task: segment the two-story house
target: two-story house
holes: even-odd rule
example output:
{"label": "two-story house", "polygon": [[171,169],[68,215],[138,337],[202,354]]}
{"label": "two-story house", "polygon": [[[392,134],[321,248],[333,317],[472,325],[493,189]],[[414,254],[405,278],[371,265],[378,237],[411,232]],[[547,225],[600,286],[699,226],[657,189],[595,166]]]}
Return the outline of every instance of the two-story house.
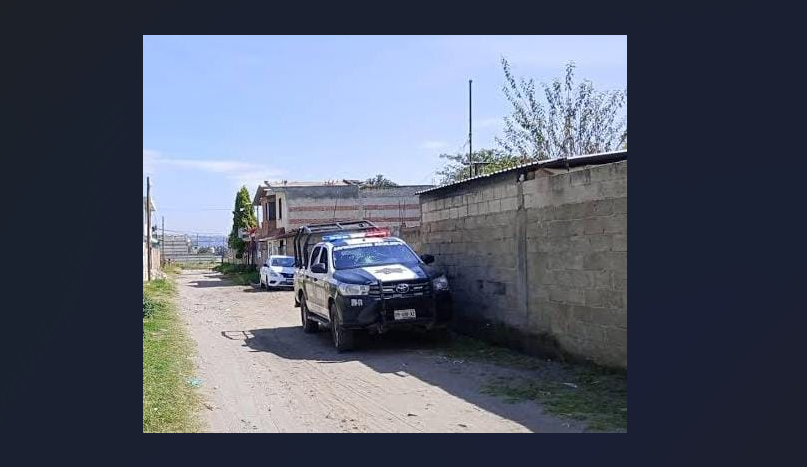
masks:
{"label": "two-story house", "polygon": [[297,228],[303,225],[344,220],[366,219],[384,227],[415,226],[420,224],[421,214],[418,192],[432,187],[432,185],[413,185],[382,188],[364,185],[360,180],[334,180],[319,182],[295,182],[289,181],[267,182],[256,190],[253,203],[258,209],[259,227],[256,235],[259,247],[259,262],[272,254],[292,254],[291,240]]}

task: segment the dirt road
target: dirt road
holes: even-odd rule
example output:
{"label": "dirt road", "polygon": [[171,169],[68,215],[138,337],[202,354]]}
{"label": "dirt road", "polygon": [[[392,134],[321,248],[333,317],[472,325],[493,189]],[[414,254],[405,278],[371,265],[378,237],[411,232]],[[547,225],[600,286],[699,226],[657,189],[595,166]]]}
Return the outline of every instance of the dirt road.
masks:
{"label": "dirt road", "polygon": [[203,412],[209,431],[218,432],[581,432],[584,428],[572,421],[562,420],[542,413],[539,405],[529,401],[513,404],[479,391],[491,377],[506,376],[516,371],[490,364],[451,359],[444,355],[439,344],[429,343],[412,335],[391,335],[363,339],[358,350],[341,354],[337,353],[326,330],[316,334],[306,334],[301,331],[299,309],[293,307],[292,291],[269,292],[232,284],[223,280],[220,274],[208,271],[185,271],[179,276],[180,310],[197,344],[198,377],[202,380],[201,390],[207,402]]}

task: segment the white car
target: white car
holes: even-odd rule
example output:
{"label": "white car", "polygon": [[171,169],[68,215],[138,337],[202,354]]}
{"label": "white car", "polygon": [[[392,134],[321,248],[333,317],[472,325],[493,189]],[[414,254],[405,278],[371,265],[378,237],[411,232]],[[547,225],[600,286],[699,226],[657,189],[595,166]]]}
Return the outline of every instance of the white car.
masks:
{"label": "white car", "polygon": [[269,289],[275,287],[293,287],[294,269],[295,260],[293,256],[271,255],[260,269],[260,287]]}

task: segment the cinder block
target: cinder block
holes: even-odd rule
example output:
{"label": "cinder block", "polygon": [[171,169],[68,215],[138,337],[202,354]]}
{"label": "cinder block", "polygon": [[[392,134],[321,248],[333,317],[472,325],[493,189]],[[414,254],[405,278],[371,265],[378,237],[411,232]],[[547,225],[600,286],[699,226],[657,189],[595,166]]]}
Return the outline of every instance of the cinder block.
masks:
{"label": "cinder block", "polygon": [[605,329],[601,326],[572,319],[569,321],[568,328],[568,336],[579,341],[587,341],[586,344],[587,350],[594,346],[602,344],[605,340]]}
{"label": "cinder block", "polygon": [[518,194],[518,186],[516,183],[512,183],[505,186],[505,197],[516,197]]}
{"label": "cinder block", "polygon": [[574,305],[570,307],[571,314],[573,319],[584,323],[593,324],[606,327],[611,326],[626,326],[626,313],[615,311],[603,308],[597,308],[589,306],[579,305]]}
{"label": "cinder block", "polygon": [[575,251],[580,252],[589,251],[590,245],[588,236],[576,235],[568,238],[569,242],[569,249]]}
{"label": "cinder block", "polygon": [[488,201],[488,209],[490,213],[497,213],[501,211],[501,200],[499,199],[495,199]]}
{"label": "cinder block", "polygon": [[550,301],[560,302],[568,304],[585,304],[585,299],[583,290],[575,288],[566,287],[564,286],[556,285],[549,288],[549,293]]}
{"label": "cinder block", "polygon": [[627,252],[612,252],[597,252],[586,255],[583,262],[584,269],[591,270],[598,270],[627,271]]}
{"label": "cinder block", "polygon": [[627,214],[627,197],[623,197],[621,198],[617,198],[613,199],[613,213],[618,214]]}
{"label": "cinder block", "polygon": [[589,289],[585,291],[585,304],[589,306],[606,308],[611,309],[625,309],[624,296],[623,291],[616,291],[608,289]]}
{"label": "cinder block", "polygon": [[523,197],[523,205],[525,209],[537,208],[534,197],[537,195],[531,194],[524,194]]}
{"label": "cinder block", "polygon": [[527,180],[522,183],[522,193],[526,195],[529,194],[536,194],[538,191],[538,179],[533,179],[531,180]]}
{"label": "cinder block", "polygon": [[613,243],[612,247],[613,251],[622,251],[627,252],[627,235],[617,234],[613,236],[613,240],[612,238]]}
{"label": "cinder block", "polygon": [[516,210],[517,208],[517,199],[514,197],[506,197],[501,200],[501,210],[504,211],[509,211]]}
{"label": "cinder block", "polygon": [[576,187],[580,185],[588,184],[592,182],[591,169],[585,169],[583,170],[579,170],[568,174],[569,180],[571,186]]}
{"label": "cinder block", "polygon": [[548,237],[548,229],[546,223],[532,223],[528,222],[526,227],[526,231],[528,240],[542,239]]}
{"label": "cinder block", "polygon": [[602,218],[603,232],[608,233],[623,233],[627,232],[627,216],[620,214]]}
{"label": "cinder block", "polygon": [[627,179],[616,179],[601,182],[599,185],[599,191],[601,197],[608,198],[613,198],[622,197],[627,195]]}
{"label": "cinder block", "polygon": [[612,272],[608,271],[588,271],[592,274],[593,280],[593,287],[597,289],[603,289],[612,288]]}
{"label": "cinder block", "polygon": [[610,216],[613,212],[613,200],[609,199],[601,199],[582,203],[584,208],[582,217]]}
{"label": "cinder block", "polygon": [[603,218],[597,217],[589,218],[583,220],[584,226],[584,233],[587,235],[598,234],[602,234],[604,231]]}
{"label": "cinder block", "polygon": [[612,236],[604,234],[598,234],[594,235],[588,235],[586,236],[589,242],[588,251],[595,252],[610,251],[612,248]]}
{"label": "cinder block", "polygon": [[554,207],[553,212],[553,219],[563,220],[580,219],[587,217],[586,209],[587,207],[587,203],[573,203]]}
{"label": "cinder block", "polygon": [[567,252],[553,253],[548,253],[548,262],[549,268],[558,270],[563,269],[593,269],[591,268],[584,268],[585,256],[581,253],[566,251]]}
{"label": "cinder block", "polygon": [[614,271],[615,272],[611,272],[612,288],[619,291],[627,291],[627,272],[623,273]]}

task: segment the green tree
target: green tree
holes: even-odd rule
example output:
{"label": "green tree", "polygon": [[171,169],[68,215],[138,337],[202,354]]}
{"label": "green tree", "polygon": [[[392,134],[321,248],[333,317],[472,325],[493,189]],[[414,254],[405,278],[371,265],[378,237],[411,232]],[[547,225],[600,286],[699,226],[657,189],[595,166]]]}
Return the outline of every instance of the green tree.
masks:
{"label": "green tree", "polygon": [[[498,150],[482,149],[473,153],[473,162],[478,167],[476,175],[481,175],[512,167],[519,163],[518,158],[507,154]],[[469,178],[470,174],[467,153],[457,153],[455,154],[440,154],[439,157],[448,161],[446,165],[440,170],[435,173],[441,177],[440,182],[442,184],[451,183]]]}
{"label": "green tree", "polygon": [[[512,106],[512,113],[504,119],[504,133],[502,137],[496,137],[496,141],[505,152],[526,161],[570,156],[608,151],[627,146],[627,90],[597,91],[591,82],[586,80],[578,84],[574,82],[574,62],[567,63],[565,80],[555,79],[550,84],[542,83],[543,99],[536,92],[534,79],[514,78],[507,59],[501,58],[506,83],[502,88],[506,98]],[[625,108],[624,117],[620,111]]]}
{"label": "green tree", "polygon": [[247,230],[257,226],[257,219],[253,210],[249,193],[246,187],[243,185],[236,195],[233,213],[233,224],[231,232],[228,238],[228,244],[230,248],[236,251],[236,258],[242,258],[247,244],[240,238],[238,233],[239,229]]}
{"label": "green tree", "polygon": [[379,174],[373,177],[367,179],[364,184],[367,186],[384,188],[395,187],[399,186],[398,184],[386,178],[383,175]]}

